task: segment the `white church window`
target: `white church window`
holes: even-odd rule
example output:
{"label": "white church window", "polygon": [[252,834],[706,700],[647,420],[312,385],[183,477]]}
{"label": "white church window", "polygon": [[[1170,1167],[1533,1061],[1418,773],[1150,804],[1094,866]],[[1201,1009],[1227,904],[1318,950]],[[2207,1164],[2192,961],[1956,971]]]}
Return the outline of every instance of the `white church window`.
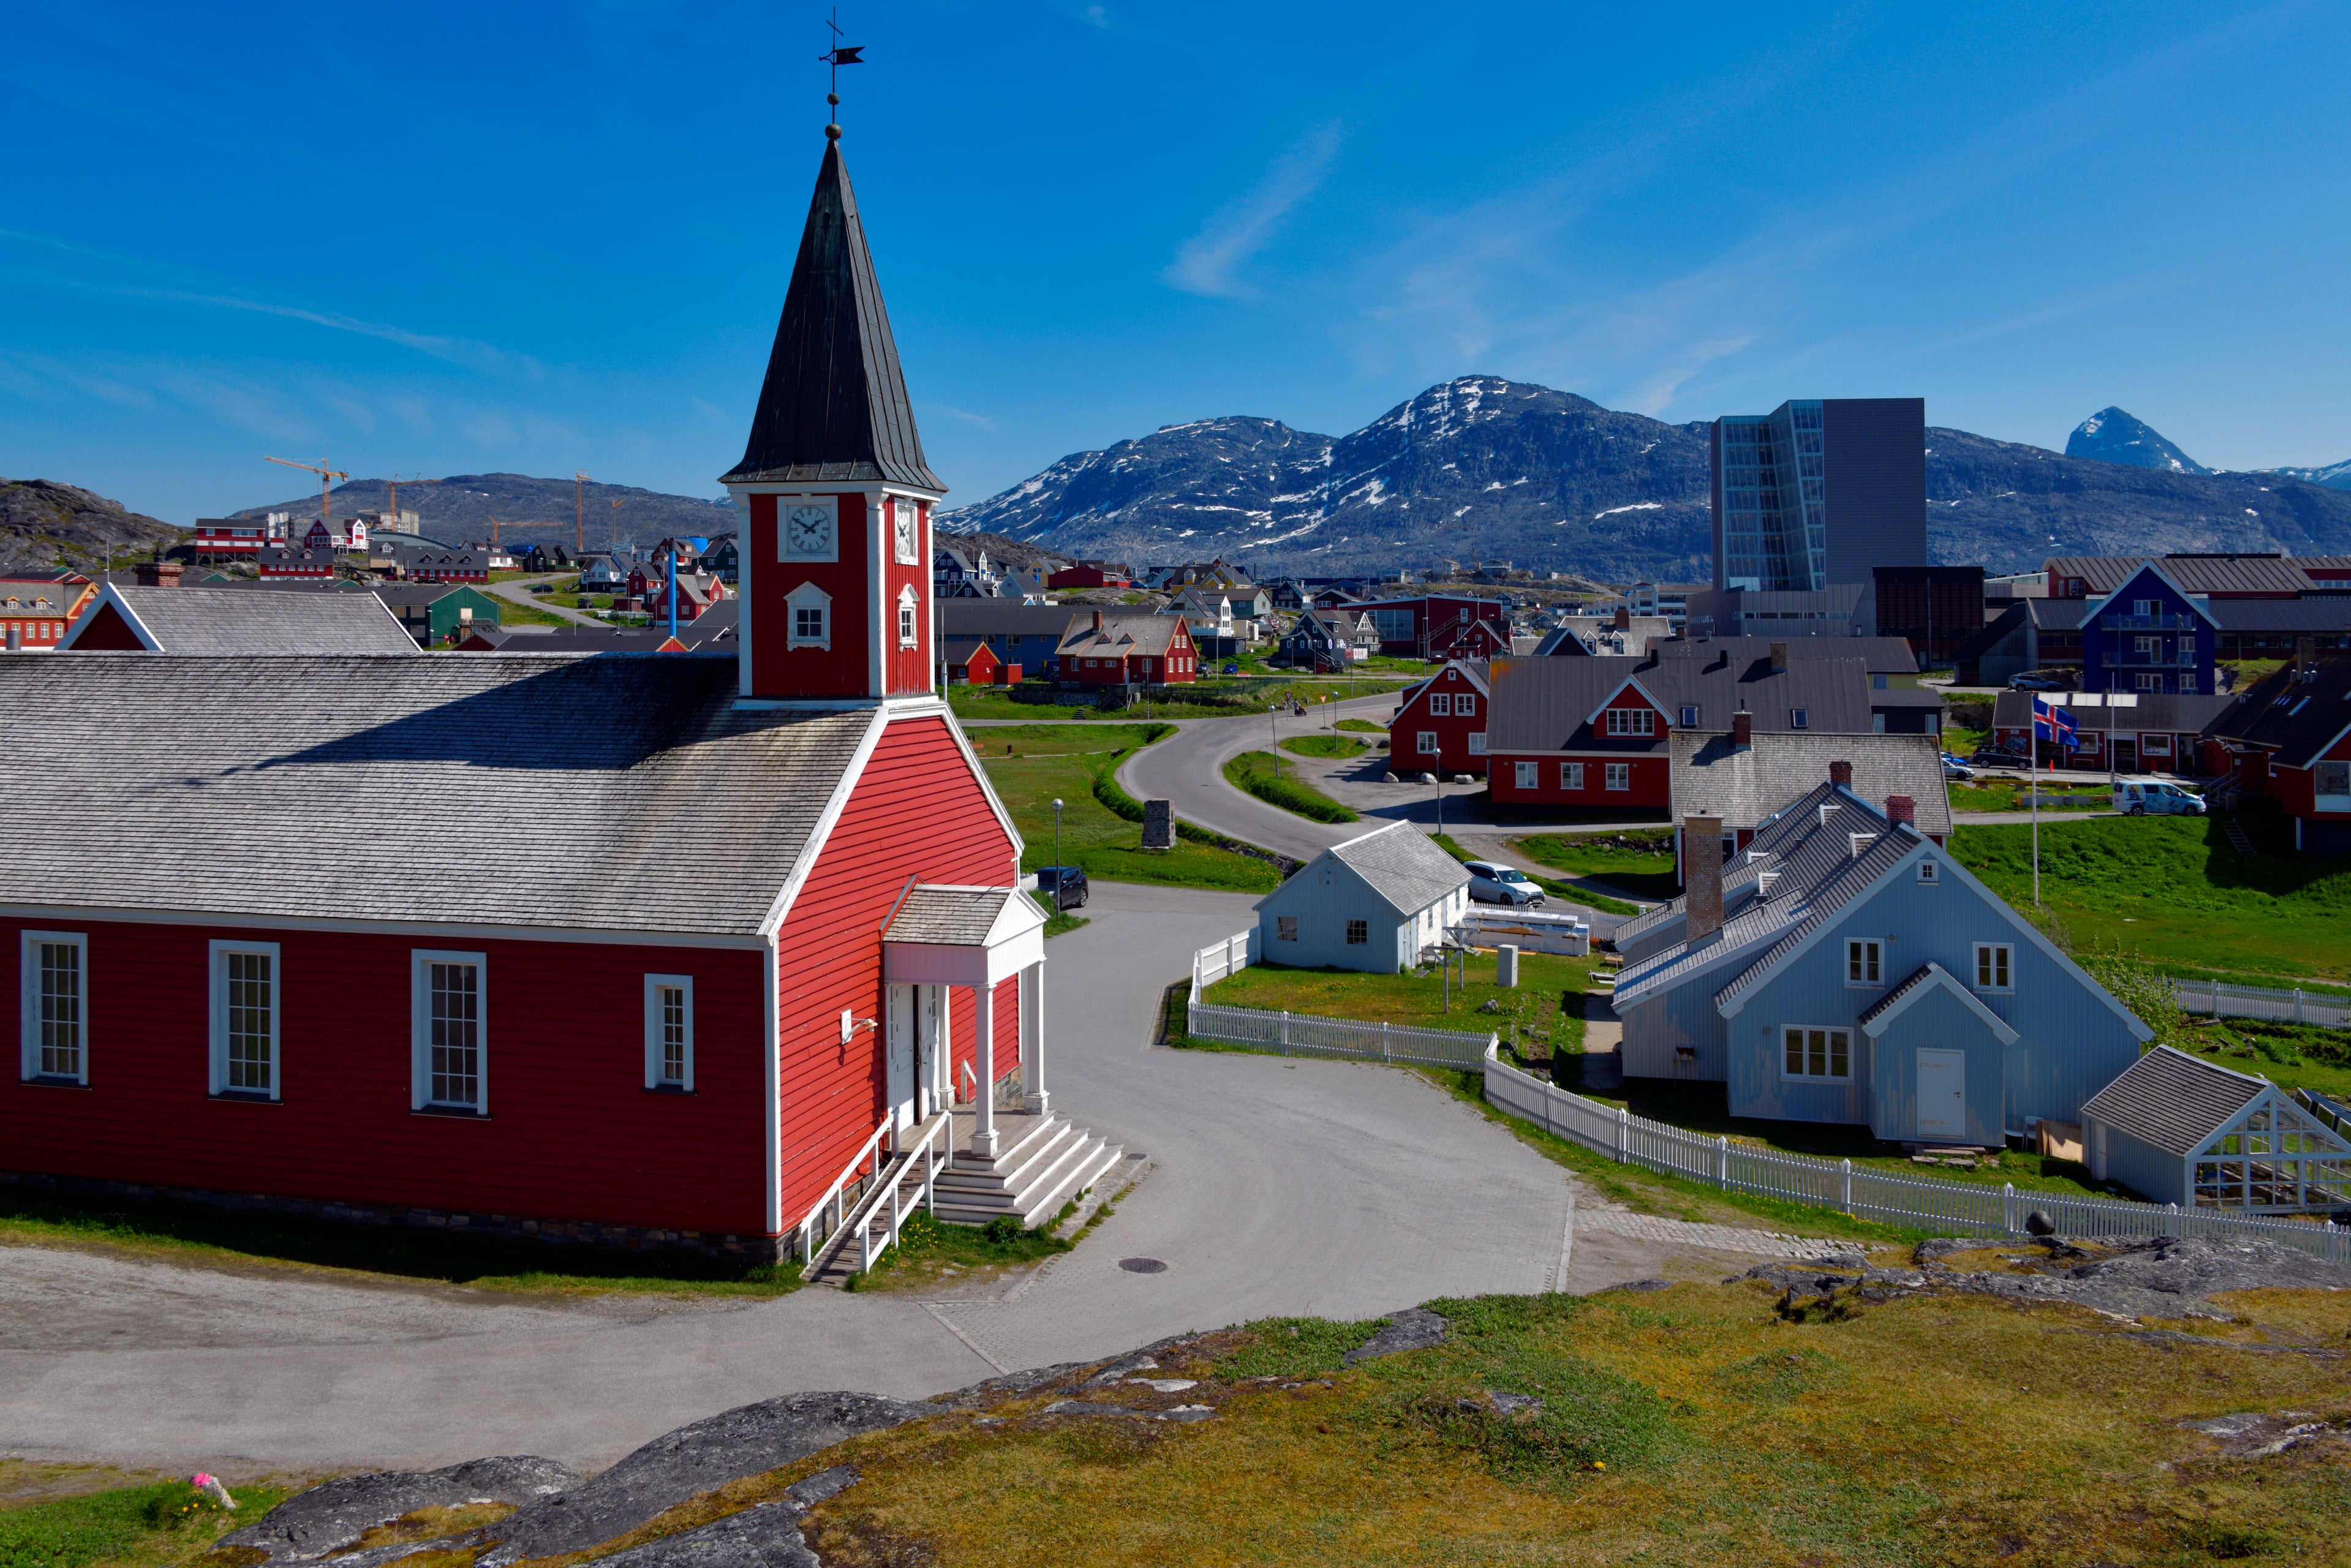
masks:
{"label": "white church window", "polygon": [[830,596],[811,582],[803,582],[786,596],[789,616],[788,646],[794,648],[806,647],[831,648]]}
{"label": "white church window", "polygon": [[918,645],[918,598],[912,586],[903,588],[898,600],[897,616],[899,646],[911,650]]}

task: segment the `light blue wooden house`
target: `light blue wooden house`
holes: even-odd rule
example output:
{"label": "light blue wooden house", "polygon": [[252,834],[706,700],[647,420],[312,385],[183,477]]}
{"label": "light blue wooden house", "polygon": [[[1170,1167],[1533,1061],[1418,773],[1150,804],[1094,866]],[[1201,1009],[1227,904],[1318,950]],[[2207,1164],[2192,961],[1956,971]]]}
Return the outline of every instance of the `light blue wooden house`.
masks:
{"label": "light blue wooden house", "polygon": [[1746,851],[1723,868],[1719,819],[1689,817],[1685,897],[1620,931],[1618,945],[1632,956],[1615,990],[1626,1076],[1721,1082],[1735,1116],[1868,1125],[1879,1140],[1994,1148],[2043,1119],[2073,1123],[2088,1099],[2136,1062],[2150,1030],[2016,912],[1912,825],[1912,800],[1899,795],[1878,806],[1832,779],[1761,823]]}
{"label": "light blue wooden house", "polygon": [[1391,974],[1414,964],[1443,940],[1447,927],[1466,921],[1469,908],[1468,873],[1410,823],[1395,823],[1325,850],[1259,903],[1260,962],[1296,967],[1334,967]]}

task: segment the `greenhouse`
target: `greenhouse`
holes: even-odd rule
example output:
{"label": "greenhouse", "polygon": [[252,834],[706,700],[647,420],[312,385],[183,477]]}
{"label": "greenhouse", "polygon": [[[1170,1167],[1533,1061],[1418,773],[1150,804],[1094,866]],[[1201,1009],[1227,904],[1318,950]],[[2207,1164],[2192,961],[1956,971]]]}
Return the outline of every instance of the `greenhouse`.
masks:
{"label": "greenhouse", "polygon": [[2276,1214],[2323,1213],[2351,1205],[2351,1145],[2267,1080],[2217,1066],[2168,1047],[2156,1047],[2086,1103],[2082,1111],[2087,1158],[2094,1178],[2119,1182],[2153,1200],[2208,1210]]}

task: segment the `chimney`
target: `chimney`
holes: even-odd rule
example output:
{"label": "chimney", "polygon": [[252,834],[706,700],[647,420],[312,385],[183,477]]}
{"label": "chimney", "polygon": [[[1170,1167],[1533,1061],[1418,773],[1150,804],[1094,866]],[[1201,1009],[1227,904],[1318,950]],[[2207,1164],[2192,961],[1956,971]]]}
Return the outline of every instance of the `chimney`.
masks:
{"label": "chimney", "polygon": [[1723,925],[1721,818],[1708,815],[1687,816],[1683,824],[1682,845],[1687,920],[1687,942],[1691,947],[1718,937]]}
{"label": "chimney", "polygon": [[1630,629],[1630,612],[1627,608],[1621,606],[1614,611],[1614,626],[1616,631],[1626,631]]}
{"label": "chimney", "polygon": [[1915,827],[1915,800],[1908,795],[1894,794],[1886,799],[1886,814],[1889,824],[1901,824]]}
{"label": "chimney", "polygon": [[184,567],[181,562],[159,559],[153,561],[135,563],[134,577],[138,586],[172,588],[179,586]]}
{"label": "chimney", "polygon": [[1102,612],[1097,608],[1092,612],[1092,627],[1095,632],[1100,633],[1102,629]]}
{"label": "chimney", "polygon": [[1773,642],[1769,646],[1770,666],[1772,674],[1785,673],[1788,667],[1788,644],[1783,642]]}
{"label": "chimney", "polygon": [[1732,715],[1731,728],[1731,739],[1735,750],[1747,750],[1752,747],[1752,714],[1742,706]]}
{"label": "chimney", "polygon": [[2309,634],[2297,634],[2294,643],[2294,660],[2299,678],[2309,679],[2315,674],[2315,638]]}
{"label": "chimney", "polygon": [[1852,764],[1847,760],[1836,760],[1830,763],[1829,781],[1834,785],[1849,789],[1852,784]]}

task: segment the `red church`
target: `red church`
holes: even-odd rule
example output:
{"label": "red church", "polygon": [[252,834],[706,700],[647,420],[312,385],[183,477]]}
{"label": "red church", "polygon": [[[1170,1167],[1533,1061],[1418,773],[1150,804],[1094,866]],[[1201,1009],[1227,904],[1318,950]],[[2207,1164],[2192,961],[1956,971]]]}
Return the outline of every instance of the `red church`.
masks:
{"label": "red church", "polygon": [[[738,652],[595,655],[492,652],[463,659],[114,653],[0,661],[0,708],[17,740],[0,761],[17,841],[71,848],[69,871],[26,856],[1,900],[19,1030],[19,1071],[0,1081],[0,1171],[16,1178],[150,1189],[350,1218],[629,1245],[679,1245],[758,1260],[881,1245],[918,1203],[956,1220],[1050,1214],[1121,1157],[1049,1111],[1042,1026],[1043,912],[1018,890],[1020,837],[933,685],[930,528],[945,487],[926,463],[838,141],[827,145],[744,459],[722,479],[745,512]],[[550,834],[568,848],[468,876],[438,840],[452,815]],[[324,802],[372,826],[372,852],[356,856],[298,829]],[[691,836],[696,874],[679,875],[675,848]]]}

